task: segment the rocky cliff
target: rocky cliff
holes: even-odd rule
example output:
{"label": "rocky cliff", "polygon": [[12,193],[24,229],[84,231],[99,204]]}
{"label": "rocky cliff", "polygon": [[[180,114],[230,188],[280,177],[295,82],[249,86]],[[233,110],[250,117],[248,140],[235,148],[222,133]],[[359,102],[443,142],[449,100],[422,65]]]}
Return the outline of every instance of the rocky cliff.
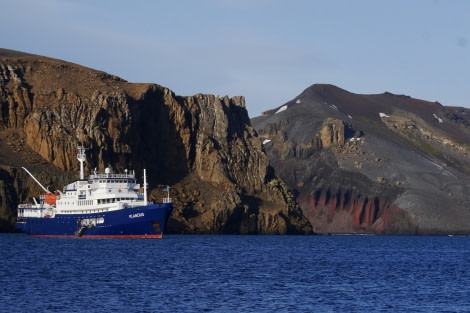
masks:
{"label": "rocky cliff", "polygon": [[161,186],[169,184],[176,209],[168,232],[181,233],[302,234],[312,233],[311,226],[300,210],[293,196],[283,182],[275,177],[260,140],[250,124],[243,97],[230,98],[199,94],[188,97],[176,96],[170,89],[154,84],[142,84],[130,83],[118,77],[63,61],[0,49],[0,104],[2,115],[0,122],[0,216],[4,229],[13,223],[17,204],[38,193],[39,189],[19,167],[26,166],[46,185],[51,185],[51,190],[60,189],[63,183],[78,176],[77,145],[81,144],[88,148],[87,173],[96,167],[120,170],[130,168],[140,172],[146,167],[151,190],[150,200],[157,201],[163,197]]}
{"label": "rocky cliff", "polygon": [[470,117],[470,109],[446,107],[436,102],[431,102],[386,92],[378,95],[364,95],[354,94],[334,86],[317,84],[310,87],[291,101],[252,120],[252,124],[263,139],[266,151],[276,172],[294,192],[304,213],[308,217],[316,232],[325,233],[457,234],[470,234]]}

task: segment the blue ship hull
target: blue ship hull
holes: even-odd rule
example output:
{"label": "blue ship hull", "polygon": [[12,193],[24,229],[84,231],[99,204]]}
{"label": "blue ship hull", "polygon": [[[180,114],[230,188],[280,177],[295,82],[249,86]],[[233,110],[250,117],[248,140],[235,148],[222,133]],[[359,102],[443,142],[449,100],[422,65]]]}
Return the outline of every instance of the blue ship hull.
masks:
{"label": "blue ship hull", "polygon": [[[173,203],[164,203],[162,204],[149,204],[145,206],[130,208],[102,213],[78,214],[57,214],[52,218],[38,218],[30,217],[19,220],[15,225],[16,228],[21,230],[31,236],[54,237],[71,237],[94,238],[161,238],[173,209]],[[102,221],[94,226],[83,226],[82,221],[91,219],[99,219]]]}

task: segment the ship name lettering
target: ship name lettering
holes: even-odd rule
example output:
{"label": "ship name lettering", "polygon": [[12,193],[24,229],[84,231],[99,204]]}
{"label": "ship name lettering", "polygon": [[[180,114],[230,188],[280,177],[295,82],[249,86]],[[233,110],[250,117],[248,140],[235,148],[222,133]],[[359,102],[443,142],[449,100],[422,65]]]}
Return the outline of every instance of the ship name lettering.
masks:
{"label": "ship name lettering", "polygon": [[130,213],[129,218],[134,218],[143,217],[144,215],[144,213],[142,212],[140,213],[131,214]]}

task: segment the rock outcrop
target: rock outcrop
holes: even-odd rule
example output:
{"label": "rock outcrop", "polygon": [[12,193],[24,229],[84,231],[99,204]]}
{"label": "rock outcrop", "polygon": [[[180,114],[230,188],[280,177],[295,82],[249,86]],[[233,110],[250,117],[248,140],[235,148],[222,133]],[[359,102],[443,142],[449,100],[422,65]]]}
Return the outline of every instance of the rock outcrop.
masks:
{"label": "rock outcrop", "polygon": [[281,106],[284,110],[274,109],[252,120],[252,124],[263,139],[265,149],[277,174],[293,190],[302,209],[314,227],[314,231],[321,233],[431,234],[470,234],[470,162],[468,157],[470,152],[470,109],[447,107],[440,104],[387,93],[376,95],[356,95],[331,85],[313,85],[293,100]]}
{"label": "rock outcrop", "polygon": [[176,211],[168,228],[169,232],[184,233],[298,234],[307,234],[312,232],[309,222],[302,214],[294,198],[282,181],[275,177],[259,138],[250,124],[243,97],[218,97],[200,94],[188,97],[176,96],[170,89],[154,84],[142,84],[130,83],[115,76],[63,61],[0,49],[0,103],[2,114],[0,122],[0,145],[4,148],[0,154],[0,183],[2,187],[0,197],[0,213],[5,225],[10,225],[16,213],[16,205],[38,191],[18,169],[22,166],[30,167],[34,173],[57,189],[77,172],[76,148],[79,143],[88,148],[87,171],[107,167],[118,170],[131,168],[140,173],[146,167],[151,190],[150,200],[156,201],[163,197],[162,186],[169,184]]}

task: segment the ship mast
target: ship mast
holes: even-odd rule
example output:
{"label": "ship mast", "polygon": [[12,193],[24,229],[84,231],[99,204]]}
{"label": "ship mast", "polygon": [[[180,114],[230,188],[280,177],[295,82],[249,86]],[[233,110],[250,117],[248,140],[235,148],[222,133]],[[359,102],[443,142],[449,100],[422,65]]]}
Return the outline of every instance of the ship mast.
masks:
{"label": "ship mast", "polygon": [[146,206],[148,204],[147,191],[147,181],[146,174],[146,170],[145,168],[143,172],[144,174],[144,187],[143,185],[144,189],[144,205]]}
{"label": "ship mast", "polygon": [[86,159],[85,150],[86,150],[84,147],[80,146],[78,146],[78,151],[77,158],[80,163],[80,180],[84,180],[84,168],[83,163]]}

